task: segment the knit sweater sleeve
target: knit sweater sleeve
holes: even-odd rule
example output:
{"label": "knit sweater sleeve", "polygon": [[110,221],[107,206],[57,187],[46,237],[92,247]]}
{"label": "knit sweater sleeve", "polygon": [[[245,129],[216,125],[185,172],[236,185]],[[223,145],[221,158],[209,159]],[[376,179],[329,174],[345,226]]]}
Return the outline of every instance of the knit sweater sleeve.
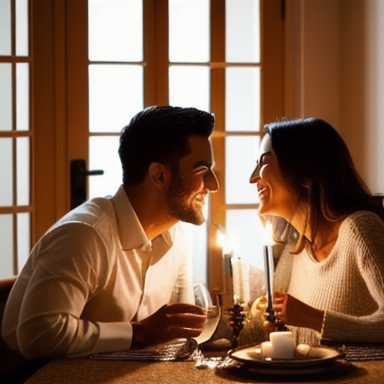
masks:
{"label": "knit sweater sleeve", "polygon": [[384,342],[384,224],[378,216],[372,213],[360,211],[348,217],[345,224],[339,234],[340,254],[346,255],[345,266],[350,273],[360,277],[350,291],[345,293],[359,297],[366,295],[366,301],[359,299],[359,315],[348,314],[334,310],[326,309],[323,324],[322,337],[326,339],[345,340],[361,342]]}

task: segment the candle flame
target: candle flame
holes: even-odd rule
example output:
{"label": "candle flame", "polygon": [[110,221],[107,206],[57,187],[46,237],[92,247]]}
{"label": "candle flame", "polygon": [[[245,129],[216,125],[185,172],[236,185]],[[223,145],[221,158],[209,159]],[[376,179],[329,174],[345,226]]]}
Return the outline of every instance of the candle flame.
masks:
{"label": "candle flame", "polygon": [[224,232],[220,230],[218,230],[216,234],[216,245],[219,247],[223,248],[225,246],[226,242],[226,238]]}

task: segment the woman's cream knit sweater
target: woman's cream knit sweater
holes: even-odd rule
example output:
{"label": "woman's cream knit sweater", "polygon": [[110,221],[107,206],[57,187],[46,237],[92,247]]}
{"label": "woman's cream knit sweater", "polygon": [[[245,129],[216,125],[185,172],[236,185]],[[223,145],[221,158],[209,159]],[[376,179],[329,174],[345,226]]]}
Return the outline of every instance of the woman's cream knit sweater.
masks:
{"label": "woman's cream knit sweater", "polygon": [[298,255],[291,255],[287,249],[283,251],[276,268],[274,281],[275,289],[287,292],[298,299],[309,305],[325,311],[325,315],[321,337],[325,339],[366,342],[384,342],[384,222],[374,213],[363,211],[358,211],[347,217],[343,222],[339,230],[338,238],[329,256],[323,262],[318,262],[304,250]]}

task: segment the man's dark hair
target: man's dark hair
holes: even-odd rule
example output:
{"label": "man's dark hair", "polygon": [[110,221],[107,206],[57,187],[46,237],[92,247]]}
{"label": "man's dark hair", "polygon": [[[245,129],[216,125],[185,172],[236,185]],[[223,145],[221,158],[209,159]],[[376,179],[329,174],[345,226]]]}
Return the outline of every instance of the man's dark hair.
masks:
{"label": "man's dark hair", "polygon": [[199,110],[195,108],[186,108],[166,106],[153,106],[145,109],[134,116],[128,125],[124,127],[121,133],[120,141],[119,154],[123,171],[123,182],[125,186],[132,187],[143,181],[147,173],[150,164],[154,162],[158,162],[162,164],[166,164],[172,167],[172,171],[177,171],[179,160],[183,157],[189,154],[188,139],[190,135],[194,134],[206,137],[210,136],[213,130],[215,120],[213,115],[207,112]]}

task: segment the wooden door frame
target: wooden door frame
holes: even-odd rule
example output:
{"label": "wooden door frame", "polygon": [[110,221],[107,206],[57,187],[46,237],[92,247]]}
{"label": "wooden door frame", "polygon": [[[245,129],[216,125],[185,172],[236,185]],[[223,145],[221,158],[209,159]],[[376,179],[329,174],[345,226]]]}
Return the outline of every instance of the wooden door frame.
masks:
{"label": "wooden door frame", "polygon": [[31,47],[33,59],[33,69],[31,74],[32,92],[32,125],[34,132],[32,147],[32,160],[31,193],[34,210],[31,226],[32,246],[52,224],[68,210],[68,180],[66,158],[67,129],[66,116],[66,24],[65,0],[31,0]]}

